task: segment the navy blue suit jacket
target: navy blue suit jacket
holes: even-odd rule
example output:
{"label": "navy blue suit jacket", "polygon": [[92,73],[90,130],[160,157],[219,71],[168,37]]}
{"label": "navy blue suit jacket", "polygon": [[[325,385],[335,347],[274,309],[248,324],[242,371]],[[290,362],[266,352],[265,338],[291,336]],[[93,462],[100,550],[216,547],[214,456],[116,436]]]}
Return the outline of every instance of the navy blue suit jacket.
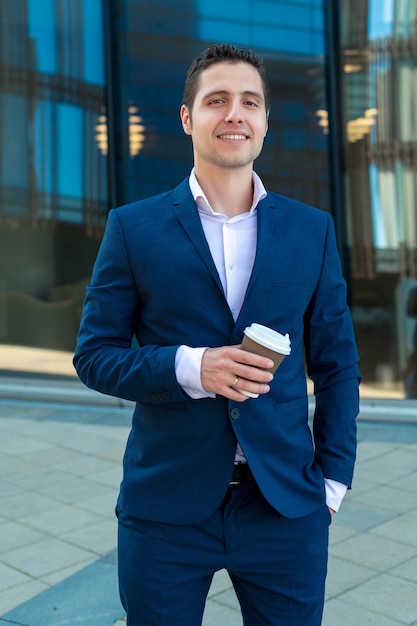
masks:
{"label": "navy blue suit jacket", "polygon": [[[223,499],[231,476],[238,439],[265,499],[286,517],[303,516],[322,506],[325,500],[324,476],[351,485],[355,457],[359,370],[356,347],[337,250],[332,219],[329,214],[271,192],[258,204],[258,235],[256,257],[241,312],[235,323],[229,308],[205,236],[187,179],[172,191],[111,211],[86,297],[74,360],[78,375],[85,384],[101,392],[137,402],[124,459],[124,474],[118,506],[130,515],[178,524],[193,523],[206,518]],[[181,345],[213,347],[241,343],[244,328],[254,321],[291,335],[292,351],[275,374],[269,393],[239,404],[221,397],[192,400],[177,383],[174,366],[176,349]],[[305,367],[314,383],[316,399],[313,438],[309,427]],[[131,347],[135,336],[140,347]]]}

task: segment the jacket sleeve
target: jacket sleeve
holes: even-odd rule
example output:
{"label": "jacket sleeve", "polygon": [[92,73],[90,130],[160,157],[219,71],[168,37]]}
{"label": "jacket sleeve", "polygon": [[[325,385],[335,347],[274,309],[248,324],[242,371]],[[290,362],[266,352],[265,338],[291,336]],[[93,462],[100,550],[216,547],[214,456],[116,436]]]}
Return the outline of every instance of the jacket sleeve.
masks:
{"label": "jacket sleeve", "polygon": [[359,412],[359,391],[360,373],[358,367],[358,356],[350,312],[346,302],[346,284],[341,271],[332,218],[327,213],[327,232],[322,264],[322,271],[305,319],[305,342],[307,369],[309,376],[313,380],[316,404],[313,425],[316,460],[321,467],[325,476],[351,487],[356,451],[356,419]]}
{"label": "jacket sleeve", "polygon": [[94,267],[90,284],[87,289],[73,362],[78,375],[85,385],[100,392],[129,400],[150,403],[160,403],[182,401],[186,400],[186,395],[178,384],[175,375],[175,356],[178,346],[164,346],[148,345],[141,347],[132,346],[135,327],[140,310],[140,300],[129,262],[124,235],[116,210],[110,212],[103,240]]}

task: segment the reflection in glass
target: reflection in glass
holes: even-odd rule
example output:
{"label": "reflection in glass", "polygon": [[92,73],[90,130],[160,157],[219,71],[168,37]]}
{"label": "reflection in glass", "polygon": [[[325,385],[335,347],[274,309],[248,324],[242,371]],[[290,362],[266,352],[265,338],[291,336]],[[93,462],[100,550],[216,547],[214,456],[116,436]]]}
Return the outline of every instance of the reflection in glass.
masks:
{"label": "reflection in glass", "polygon": [[417,115],[417,39],[415,15],[416,3],[405,0],[351,0],[340,0],[343,37],[344,91],[346,118],[347,184],[349,204],[349,225],[354,306],[353,310],[365,382],[375,385],[377,392],[381,392],[381,386],[400,397],[407,393],[404,381],[414,347],[414,320],[406,306],[410,292],[417,282],[416,165]]}
{"label": "reflection in glass", "polygon": [[[191,0],[177,4],[164,0],[152,2],[125,0],[125,11],[120,12],[118,23],[129,25],[126,33],[122,28],[118,33],[118,40],[124,61],[121,73],[121,91],[125,94],[119,107],[124,112],[132,104],[137,107],[143,127],[144,141],[138,158],[125,160],[126,177],[119,186],[125,195],[120,201],[131,201],[152,195],[173,187],[189,174],[192,162],[191,143],[183,132],[178,115],[186,72],[193,58],[211,43],[227,42],[252,47],[264,56],[271,84],[272,100],[270,125],[263,152],[255,166],[269,189],[291,196],[330,211],[326,135],[318,123],[317,110],[327,110],[324,73],[323,7],[321,0],[290,1],[243,0],[227,2],[216,0]],[[123,120],[126,139],[128,135],[128,116]]]}
{"label": "reflection in glass", "polygon": [[0,344],[0,369],[14,369],[12,346],[26,346],[68,351],[68,363],[74,345],[85,285],[103,230],[107,209],[107,188],[106,159],[96,142],[95,129],[100,112],[104,106],[104,62],[102,0],[73,0],[69,3],[50,0],[12,0],[0,3],[0,50],[2,62],[0,69]]}

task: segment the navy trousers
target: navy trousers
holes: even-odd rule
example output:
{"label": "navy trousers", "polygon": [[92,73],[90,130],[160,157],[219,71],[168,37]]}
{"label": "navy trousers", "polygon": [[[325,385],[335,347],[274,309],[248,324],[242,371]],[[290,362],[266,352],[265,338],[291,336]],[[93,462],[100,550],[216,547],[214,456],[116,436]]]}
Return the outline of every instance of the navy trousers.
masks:
{"label": "navy trousers", "polygon": [[328,551],[328,531],[331,517],[326,505],[306,517],[291,519],[281,516],[265,500],[253,481],[236,486],[231,486],[221,506],[206,520],[196,525],[174,525],[129,517],[119,510],[119,580],[121,601],[127,612],[127,626],[200,626],[207,596],[214,572],[224,568],[228,571],[240,604],[244,626],[320,626],[322,618]]}

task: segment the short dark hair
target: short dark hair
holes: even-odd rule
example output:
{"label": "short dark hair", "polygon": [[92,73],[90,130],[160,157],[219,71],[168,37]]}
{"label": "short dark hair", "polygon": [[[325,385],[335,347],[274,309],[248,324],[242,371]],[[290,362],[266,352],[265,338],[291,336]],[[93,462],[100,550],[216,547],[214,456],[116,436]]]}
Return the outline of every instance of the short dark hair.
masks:
{"label": "short dark hair", "polygon": [[191,114],[198,88],[200,76],[203,71],[215,63],[224,62],[236,63],[241,62],[245,62],[253,66],[259,72],[263,87],[266,111],[269,112],[270,104],[270,91],[265,67],[263,63],[263,58],[250,49],[243,48],[228,44],[216,44],[210,46],[198,56],[194,60],[188,70],[183,93],[183,103],[188,109]]}

